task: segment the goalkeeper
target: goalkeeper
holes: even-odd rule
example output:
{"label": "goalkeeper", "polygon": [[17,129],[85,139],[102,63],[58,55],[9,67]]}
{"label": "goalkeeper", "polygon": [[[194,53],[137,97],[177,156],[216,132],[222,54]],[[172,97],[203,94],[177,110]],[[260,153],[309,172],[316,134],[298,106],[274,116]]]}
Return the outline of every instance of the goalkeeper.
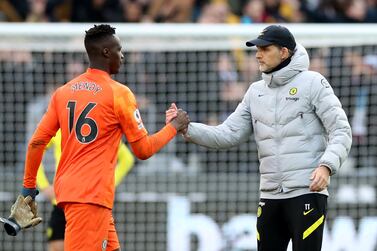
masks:
{"label": "goalkeeper", "polygon": [[[54,180],[54,190],[56,197],[57,205],[63,209],[66,220],[66,227],[64,239],[64,251],[111,251],[120,250],[120,246],[112,215],[115,187],[114,175],[120,139],[125,135],[136,157],[140,159],[147,159],[156,153],[175,137],[177,132],[187,127],[189,120],[186,112],[178,110],[176,117],[159,131],[150,135],[144,126],[134,94],[128,87],[112,79],[111,75],[118,73],[124,58],[120,39],[115,33],[115,29],[109,25],[95,25],[86,32],[84,42],[89,61],[89,67],[86,72],[68,82],[53,93],[46,112],[42,118],[29,142],[26,156],[22,195],[31,196],[33,200],[36,195],[36,178],[39,166],[46,146],[59,129],[61,130],[61,143],[62,153]],[[33,220],[28,214],[24,214],[29,223]]]}
{"label": "goalkeeper", "polygon": [[[50,184],[45,172],[43,165],[41,164],[37,174],[37,184],[39,188],[44,195],[52,201],[53,207],[48,224],[47,234],[48,246],[48,251],[64,251],[64,235],[66,222],[63,210],[56,205],[55,192],[54,194],[53,186]],[[115,186],[118,186],[124,177],[126,176],[133,166],[135,159],[130,151],[124,143],[120,143],[118,153],[118,162],[115,171]],[[61,155],[61,134],[60,129],[55,136],[51,140],[45,149],[52,148],[53,150],[56,167],[57,168]]]}

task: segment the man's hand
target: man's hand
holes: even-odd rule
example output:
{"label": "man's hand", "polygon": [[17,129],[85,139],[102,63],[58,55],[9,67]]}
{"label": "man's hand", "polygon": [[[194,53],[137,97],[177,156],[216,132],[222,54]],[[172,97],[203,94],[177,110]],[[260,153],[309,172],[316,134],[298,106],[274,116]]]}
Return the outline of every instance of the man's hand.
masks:
{"label": "man's hand", "polygon": [[178,110],[178,109],[175,103],[172,103],[168,110],[166,112],[166,117],[165,124],[167,124],[171,122],[176,116],[177,118]]}
{"label": "man's hand", "polygon": [[324,190],[329,184],[330,169],[323,165],[321,165],[315,169],[312,174],[310,179],[312,180],[312,181],[309,188],[310,188],[310,191],[317,192]]}
{"label": "man's hand", "polygon": [[34,201],[30,195],[25,198],[21,195],[19,195],[16,201],[11,208],[11,213],[7,220],[4,223],[4,227],[6,231],[9,235],[15,236],[20,230],[34,226],[38,225],[43,219],[37,216],[37,206],[35,200]]}
{"label": "man's hand", "polygon": [[[167,124],[171,122],[173,119],[177,117],[178,113],[178,109],[175,103],[172,103],[168,110],[166,112],[166,119],[165,123]],[[178,130],[176,131],[183,133],[181,134],[186,134],[187,130],[187,129],[188,124],[184,129],[180,130]]]}
{"label": "man's hand", "polygon": [[188,117],[187,112],[183,111],[182,109],[178,109],[177,111],[177,115],[171,122],[171,124],[175,127],[178,132],[180,132],[187,129],[188,125],[190,122],[189,115]]}

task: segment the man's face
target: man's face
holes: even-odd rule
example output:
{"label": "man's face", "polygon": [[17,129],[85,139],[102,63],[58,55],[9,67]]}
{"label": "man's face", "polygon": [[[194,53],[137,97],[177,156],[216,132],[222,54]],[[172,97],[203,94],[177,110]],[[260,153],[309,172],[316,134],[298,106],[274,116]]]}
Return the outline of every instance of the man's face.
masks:
{"label": "man's face", "polygon": [[287,58],[284,51],[284,48],[281,48],[275,45],[271,45],[267,46],[257,46],[257,49],[256,58],[259,64],[259,70],[262,72],[268,72],[275,68],[277,66],[283,61]]}
{"label": "man's face", "polygon": [[118,36],[114,35],[110,40],[109,43],[109,47],[108,47],[110,51],[109,62],[110,74],[115,74],[119,72],[119,69],[123,60],[124,57],[121,51],[122,47],[120,43],[120,40]]}

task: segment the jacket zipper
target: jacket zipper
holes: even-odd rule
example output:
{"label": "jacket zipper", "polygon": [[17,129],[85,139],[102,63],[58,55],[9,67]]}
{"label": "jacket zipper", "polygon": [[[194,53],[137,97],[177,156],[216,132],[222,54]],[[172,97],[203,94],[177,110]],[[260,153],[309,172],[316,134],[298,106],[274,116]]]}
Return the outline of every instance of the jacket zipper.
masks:
{"label": "jacket zipper", "polygon": [[[278,104],[279,88],[277,88],[275,99],[275,130],[278,138],[277,139],[277,150],[276,157],[278,172],[280,176],[279,179],[280,179],[280,183],[278,188],[279,192],[283,192],[281,174],[282,176],[282,171],[280,165],[280,146],[281,142],[280,139],[280,135],[278,135],[278,118],[277,114]],[[273,76],[272,76],[271,81],[272,83],[272,80]]]}

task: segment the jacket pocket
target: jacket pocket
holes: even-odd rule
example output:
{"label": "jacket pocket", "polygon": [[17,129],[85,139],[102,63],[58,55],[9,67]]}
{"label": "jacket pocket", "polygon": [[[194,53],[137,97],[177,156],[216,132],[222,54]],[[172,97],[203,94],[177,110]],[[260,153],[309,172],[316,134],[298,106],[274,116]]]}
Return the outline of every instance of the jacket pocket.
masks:
{"label": "jacket pocket", "polygon": [[253,131],[255,139],[257,137],[258,129],[257,131],[257,126],[258,120],[254,118],[252,118]]}
{"label": "jacket pocket", "polygon": [[314,123],[313,125],[313,121],[317,119],[316,115],[313,113],[309,113],[299,112],[298,114],[298,118],[300,121],[302,134],[304,135],[306,139],[312,138],[316,130],[314,129],[318,126]]}

